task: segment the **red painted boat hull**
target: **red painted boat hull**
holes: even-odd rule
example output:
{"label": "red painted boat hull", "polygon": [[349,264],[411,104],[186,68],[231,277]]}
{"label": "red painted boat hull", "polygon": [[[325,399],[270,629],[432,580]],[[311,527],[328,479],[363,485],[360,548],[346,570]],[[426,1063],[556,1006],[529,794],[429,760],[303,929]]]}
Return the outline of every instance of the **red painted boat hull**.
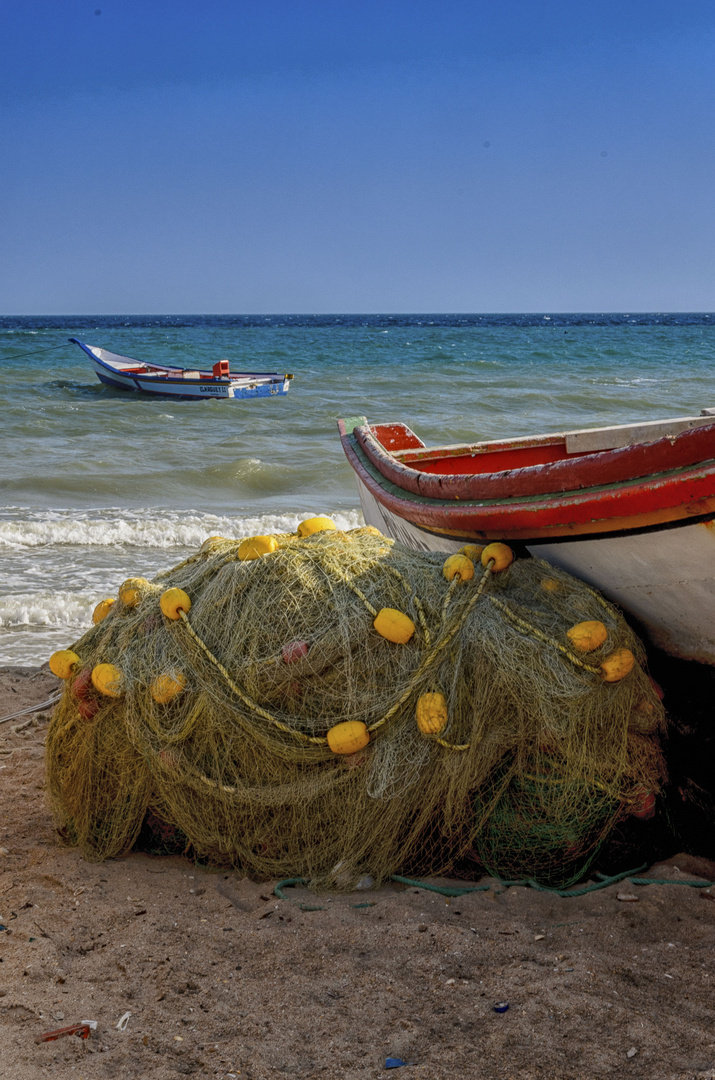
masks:
{"label": "red painted boat hull", "polygon": [[[429,450],[405,425],[339,424],[344,450],[357,478],[365,521],[406,545],[423,549],[455,551],[466,542],[503,540],[562,567],[596,587],[638,621],[654,643],[674,655],[715,665],[715,472],[715,416],[704,416],[654,424]],[[622,445],[599,449],[608,439]],[[645,435],[651,442],[636,441]]]}

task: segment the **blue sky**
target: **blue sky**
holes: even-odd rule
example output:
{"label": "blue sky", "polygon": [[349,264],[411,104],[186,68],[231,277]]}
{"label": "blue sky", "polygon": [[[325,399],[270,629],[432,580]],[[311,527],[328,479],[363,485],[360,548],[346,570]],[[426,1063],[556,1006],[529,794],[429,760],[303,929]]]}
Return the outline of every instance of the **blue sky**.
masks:
{"label": "blue sky", "polygon": [[712,0],[381,0],[5,0],[0,13],[0,314],[612,311],[715,310],[714,166],[715,4]]}

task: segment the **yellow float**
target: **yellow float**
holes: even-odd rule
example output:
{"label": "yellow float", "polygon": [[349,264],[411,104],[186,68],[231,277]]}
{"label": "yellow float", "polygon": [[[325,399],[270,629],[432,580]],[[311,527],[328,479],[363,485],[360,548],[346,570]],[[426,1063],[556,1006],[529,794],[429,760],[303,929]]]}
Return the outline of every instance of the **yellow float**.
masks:
{"label": "yellow float", "polygon": [[328,745],[333,753],[341,755],[351,755],[363,749],[368,745],[370,738],[365,722],[359,721],[344,721],[332,727],[327,734]]}
{"label": "yellow float", "polygon": [[491,569],[493,573],[500,572],[509,567],[513,561],[514,557],[512,549],[507,545],[500,542],[496,542],[488,545],[484,548],[481,554],[481,563],[486,568],[492,563]]}
{"label": "yellow float", "polygon": [[416,710],[416,720],[419,730],[424,734],[432,735],[440,733],[446,726],[448,722],[448,709],[446,700],[442,692],[429,692],[421,695],[417,701]]}
{"label": "yellow float", "polygon": [[95,606],[92,616],[92,620],[95,625],[102,621],[109,613],[115,602],[114,598],[105,598]]}
{"label": "yellow float", "polygon": [[616,650],[607,657],[600,666],[605,682],[616,682],[626,677],[631,671],[635,664],[635,658],[632,652],[628,649],[624,647]]}
{"label": "yellow float", "polygon": [[221,544],[226,542],[225,538],[221,536],[215,535],[207,538],[201,546],[200,551],[203,552],[210,552],[216,549]]}
{"label": "yellow float", "polygon": [[298,525],[297,531],[298,537],[305,538],[318,532],[336,530],[337,527],[331,518],[324,516],[317,516],[305,520]]}
{"label": "yellow float", "polygon": [[160,599],[160,606],[164,615],[173,620],[179,620],[182,612],[187,613],[191,607],[191,599],[184,590],[174,587],[166,590],[162,595]]}
{"label": "yellow float", "polygon": [[185,689],[187,681],[185,676],[182,672],[174,671],[164,673],[158,676],[152,683],[150,689],[152,698],[159,704],[167,704]]}
{"label": "yellow float", "polygon": [[406,644],[412,637],[415,631],[415,624],[407,615],[397,609],[389,608],[381,608],[374,620],[373,626],[380,635],[391,642],[399,644]]}
{"label": "yellow float", "polygon": [[452,581],[456,576],[462,581],[467,581],[474,577],[474,562],[464,554],[458,553],[447,558],[442,569],[443,574],[447,581]]}
{"label": "yellow float", "polygon": [[150,585],[147,579],[139,577],[127,579],[120,587],[118,594],[120,600],[128,607],[134,607],[139,604],[146,590]]}
{"label": "yellow float", "polygon": [[599,620],[582,621],[567,630],[567,636],[573,648],[580,652],[589,652],[599,648],[607,640],[608,634],[606,626]]}
{"label": "yellow float", "polygon": [[103,695],[114,698],[121,698],[123,691],[123,676],[120,670],[114,665],[110,663],[100,663],[93,668],[91,677],[92,683],[96,689]]}
{"label": "yellow float", "polygon": [[79,655],[71,650],[59,650],[52,654],[49,660],[49,666],[52,673],[63,680],[70,678],[74,671],[75,666],[81,662]]}
{"label": "yellow float", "polygon": [[246,538],[242,541],[238,549],[238,558],[242,561],[251,561],[273,552],[279,547],[276,538],[271,535],[263,535]]}

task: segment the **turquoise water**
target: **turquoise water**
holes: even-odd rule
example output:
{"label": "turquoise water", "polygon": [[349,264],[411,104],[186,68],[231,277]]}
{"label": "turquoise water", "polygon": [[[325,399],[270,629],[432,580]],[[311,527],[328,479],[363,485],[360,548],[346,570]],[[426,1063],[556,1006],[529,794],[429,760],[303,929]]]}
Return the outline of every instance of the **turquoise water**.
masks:
{"label": "turquoise water", "polygon": [[[0,662],[33,665],[72,641],[88,626],[94,605],[130,575],[150,576],[180,560],[211,534],[239,536],[293,529],[304,516],[325,512],[347,528],[361,522],[356,487],[335,431],[338,417],[361,414],[373,421],[405,420],[428,445],[690,414],[715,405],[715,315],[420,316],[8,318],[0,319],[0,401],[2,408],[2,469],[0,481]],[[296,377],[286,398],[245,402],[171,402],[113,390],[99,383],[82,351],[65,341],[69,335],[141,360],[205,367],[226,356],[239,367],[293,373]]]}

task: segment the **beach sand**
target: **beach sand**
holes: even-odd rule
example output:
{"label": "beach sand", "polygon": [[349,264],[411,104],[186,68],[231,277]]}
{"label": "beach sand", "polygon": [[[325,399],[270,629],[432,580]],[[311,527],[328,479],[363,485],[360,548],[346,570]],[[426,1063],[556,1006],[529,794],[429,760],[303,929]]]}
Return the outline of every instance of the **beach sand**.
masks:
{"label": "beach sand", "polygon": [[[654,1080],[715,1079],[715,1010],[712,944],[715,931],[715,889],[621,883],[571,900],[521,887],[488,890],[457,898],[398,884],[372,891],[325,898],[291,887],[282,901],[273,894],[274,882],[252,883],[237,873],[210,872],[182,859],[135,854],[102,864],[86,863],[77,850],[60,845],[45,798],[42,749],[50,715],[46,711],[0,725],[0,1041],[2,1075],[14,1080],[142,1077],[163,1080],[180,1076],[253,1078],[324,1077],[357,1080],[384,1075],[388,1057],[408,1062],[399,1076],[447,1080],[488,1077],[568,1079],[626,1076]],[[0,668],[0,717],[45,700],[59,688],[48,669]],[[672,882],[715,877],[714,862],[678,854],[646,873]],[[36,1036],[84,1020],[98,1022],[90,1037],[35,1043]],[[128,1013],[124,1031],[116,1025]]]}

